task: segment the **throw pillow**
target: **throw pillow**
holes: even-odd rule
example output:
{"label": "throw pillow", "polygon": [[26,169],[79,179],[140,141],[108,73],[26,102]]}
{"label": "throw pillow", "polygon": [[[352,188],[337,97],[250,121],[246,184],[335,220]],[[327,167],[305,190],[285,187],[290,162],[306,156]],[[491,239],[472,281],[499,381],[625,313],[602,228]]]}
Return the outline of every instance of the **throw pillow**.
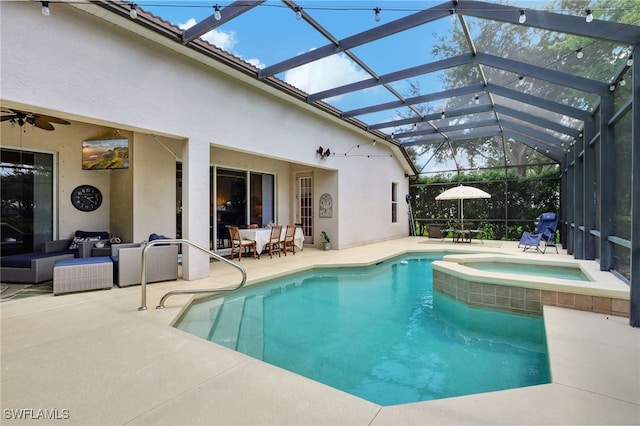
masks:
{"label": "throw pillow", "polygon": [[93,237],[74,237],[72,241],[69,246],[69,249],[72,250],[78,249],[81,243],[87,242],[92,241],[90,242],[100,241],[100,236],[95,236]]}

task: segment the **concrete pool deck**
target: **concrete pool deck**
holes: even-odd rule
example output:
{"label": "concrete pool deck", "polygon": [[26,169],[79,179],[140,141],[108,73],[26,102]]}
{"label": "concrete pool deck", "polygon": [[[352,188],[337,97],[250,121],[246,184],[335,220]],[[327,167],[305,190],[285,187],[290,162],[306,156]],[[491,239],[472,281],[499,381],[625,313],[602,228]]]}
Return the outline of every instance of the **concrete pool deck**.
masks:
{"label": "concrete pool deck", "polygon": [[[2,324],[1,355],[1,388],[2,424],[144,425],[239,424],[387,425],[430,424],[640,424],[640,330],[630,327],[626,318],[546,306],[544,312],[552,374],[552,384],[403,405],[382,407],[182,332],[170,326],[191,297],[177,296],[168,299],[164,310],[153,309],[164,292],[178,288],[207,288],[235,284],[240,274],[219,262],[211,264],[211,277],[202,280],[159,283],[147,286],[149,311],[140,312],[140,286],[56,296],[46,295],[0,303]],[[242,259],[250,283],[316,265],[364,265],[408,251],[449,251],[497,252],[530,258],[573,260],[565,254],[521,252],[515,243],[464,245],[433,241],[420,237],[409,237],[345,250],[326,252],[310,248],[282,258]],[[614,275],[598,271],[597,263],[580,261],[584,268],[590,268],[598,281],[617,286]],[[48,416],[58,420],[42,420]]]}

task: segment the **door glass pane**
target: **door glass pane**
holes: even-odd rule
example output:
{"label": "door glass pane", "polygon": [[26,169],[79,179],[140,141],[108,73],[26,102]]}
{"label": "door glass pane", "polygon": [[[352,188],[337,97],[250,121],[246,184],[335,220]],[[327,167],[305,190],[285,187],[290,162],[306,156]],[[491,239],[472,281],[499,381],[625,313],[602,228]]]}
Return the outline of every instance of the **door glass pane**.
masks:
{"label": "door glass pane", "polygon": [[53,155],[40,153],[22,152],[3,148],[0,152],[0,186],[2,226],[1,233],[1,256],[39,251],[40,243],[53,239]]}
{"label": "door glass pane", "polygon": [[307,239],[313,237],[313,206],[312,181],[312,177],[303,177],[299,178],[299,200],[300,222],[305,238],[305,242],[312,242]]}
{"label": "door glass pane", "polygon": [[275,223],[274,175],[257,173],[251,173],[251,180],[250,191],[251,195],[250,204],[250,218],[249,223],[256,224],[261,227],[271,222]]}
{"label": "door glass pane", "polygon": [[247,185],[246,180],[247,176],[247,172],[221,169],[217,169],[216,202],[216,212],[217,248],[224,248],[230,246],[228,226],[237,226],[241,227],[246,226],[247,222],[246,213],[246,203]]}

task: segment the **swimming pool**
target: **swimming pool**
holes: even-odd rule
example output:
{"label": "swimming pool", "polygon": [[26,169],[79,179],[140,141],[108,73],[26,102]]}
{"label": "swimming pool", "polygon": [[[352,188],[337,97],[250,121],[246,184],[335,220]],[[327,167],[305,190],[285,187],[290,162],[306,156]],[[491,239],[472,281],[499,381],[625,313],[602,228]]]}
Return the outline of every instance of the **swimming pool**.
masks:
{"label": "swimming pool", "polygon": [[323,269],[294,275],[227,296],[194,304],[176,326],[185,331],[381,405],[390,405],[429,400],[548,383],[550,378],[542,318],[471,308],[432,291],[431,261],[441,259],[442,255],[420,255],[393,259],[369,268]]}

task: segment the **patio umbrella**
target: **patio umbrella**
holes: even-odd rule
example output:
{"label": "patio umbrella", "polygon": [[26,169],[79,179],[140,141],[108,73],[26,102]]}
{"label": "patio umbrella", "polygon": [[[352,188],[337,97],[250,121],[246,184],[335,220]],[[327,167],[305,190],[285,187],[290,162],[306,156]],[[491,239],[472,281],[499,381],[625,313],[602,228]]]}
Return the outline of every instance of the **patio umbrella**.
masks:
{"label": "patio umbrella", "polygon": [[484,191],[478,188],[470,186],[459,185],[459,186],[451,188],[445,191],[438,195],[435,199],[439,201],[442,200],[460,200],[461,206],[461,228],[464,221],[464,211],[463,207],[465,199],[470,199],[491,198],[491,195]]}

